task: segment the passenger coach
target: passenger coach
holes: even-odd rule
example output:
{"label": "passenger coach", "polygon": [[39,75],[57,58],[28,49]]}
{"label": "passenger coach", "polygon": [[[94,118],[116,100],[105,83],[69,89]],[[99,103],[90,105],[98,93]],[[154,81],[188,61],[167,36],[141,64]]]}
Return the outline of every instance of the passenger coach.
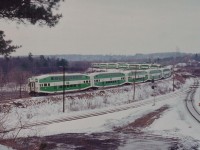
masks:
{"label": "passenger coach", "polygon": [[[35,77],[30,78],[29,81],[29,93],[31,94],[40,93],[38,94],[47,93],[61,93],[63,90],[63,74],[50,74],[48,75],[43,75]],[[65,85],[64,87],[65,91],[77,91],[87,89],[91,87],[91,83],[90,76],[83,74],[66,74],[65,77]]]}
{"label": "passenger coach", "polygon": [[126,80],[125,79],[125,74],[120,72],[106,72],[102,73],[94,73],[90,75],[93,83],[93,87],[95,88],[104,87],[108,87],[117,86],[125,84]]}
{"label": "passenger coach", "polygon": [[125,72],[127,80],[127,83],[131,83],[135,82],[139,83],[140,82],[144,82],[148,80],[148,73],[149,72],[140,70],[137,70],[133,71],[127,71]]}

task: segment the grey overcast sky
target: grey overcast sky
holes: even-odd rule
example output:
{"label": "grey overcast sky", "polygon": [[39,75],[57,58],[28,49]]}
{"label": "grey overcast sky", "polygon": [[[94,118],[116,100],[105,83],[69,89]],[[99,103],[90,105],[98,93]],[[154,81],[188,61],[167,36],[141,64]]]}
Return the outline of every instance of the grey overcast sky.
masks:
{"label": "grey overcast sky", "polygon": [[178,46],[181,52],[191,52],[195,53],[200,52],[200,0],[66,0],[61,5],[59,10],[63,15],[60,21],[54,28],[42,27],[30,25],[17,24],[13,22],[0,19],[0,29],[5,31],[7,39],[12,39],[14,43],[23,46],[13,55],[26,55],[31,51],[34,55],[63,54],[124,54],[126,55],[138,53],[166,52],[171,51],[175,51]]}

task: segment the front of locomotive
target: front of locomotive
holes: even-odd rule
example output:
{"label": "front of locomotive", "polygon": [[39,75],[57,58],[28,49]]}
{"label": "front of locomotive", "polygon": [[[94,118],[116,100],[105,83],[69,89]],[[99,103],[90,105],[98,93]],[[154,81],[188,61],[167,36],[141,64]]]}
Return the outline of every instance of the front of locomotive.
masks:
{"label": "front of locomotive", "polygon": [[39,92],[38,89],[39,91],[38,85],[38,81],[37,77],[32,77],[28,79],[28,86],[27,84],[28,88],[27,87],[29,95],[33,95]]}

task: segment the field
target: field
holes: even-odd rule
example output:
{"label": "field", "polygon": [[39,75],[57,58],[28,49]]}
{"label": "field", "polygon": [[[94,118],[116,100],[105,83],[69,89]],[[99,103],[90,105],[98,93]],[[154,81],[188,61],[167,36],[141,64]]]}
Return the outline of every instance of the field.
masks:
{"label": "field", "polygon": [[[162,137],[160,142],[165,144],[169,147],[173,145],[165,141],[173,141],[174,137],[176,139],[177,143],[182,144],[182,139],[183,140],[179,134],[175,134],[181,130],[177,127],[173,127],[167,131],[163,128],[158,134],[157,130],[163,127],[164,125],[161,126],[155,122],[163,120],[163,115],[173,112],[171,115],[177,114],[183,121],[185,115],[182,111],[182,109],[174,111],[173,109],[180,101],[184,97],[184,93],[179,97],[175,96],[175,98],[169,96],[169,100],[161,102],[156,102],[154,107],[154,97],[155,95],[155,100],[164,95],[172,93],[172,78],[157,81],[155,91],[151,87],[152,83],[148,82],[139,84],[136,85],[136,91],[135,100],[133,100],[133,86],[131,85],[125,86],[102,90],[66,94],[65,101],[65,113],[62,112],[62,95],[53,95],[47,96],[17,99],[8,103],[2,103],[1,107],[2,129],[7,130],[14,128],[18,128],[17,130],[3,134],[5,140],[0,142],[6,144],[9,139],[16,136],[18,141],[29,141],[30,145],[28,146],[39,146],[42,142],[47,143],[53,143],[54,146],[46,144],[47,147],[60,147],[56,140],[64,136],[68,139],[73,139],[72,135],[74,134],[78,136],[83,140],[92,140],[86,135],[89,134],[97,138],[99,136],[106,136],[107,138],[113,134],[117,134],[118,138],[112,140],[127,141],[126,138],[121,138],[118,134],[123,132],[123,136],[121,137],[131,136],[124,133],[130,132],[132,136],[136,136],[139,133],[150,138],[144,138],[147,144],[154,138],[152,137],[160,136]],[[191,85],[194,81],[192,78],[185,78],[185,75],[177,74],[175,77],[176,92],[180,92]],[[124,106],[134,105],[141,105],[133,109],[129,109],[121,111],[117,111],[114,113],[105,113],[105,115],[97,115],[93,117],[87,117],[87,115],[98,112],[102,112],[118,108]],[[27,126],[35,123],[53,121],[60,118],[60,123],[51,123],[47,125],[33,126]],[[72,118],[81,114],[86,115],[85,119],[77,119],[70,121],[62,121],[62,118]],[[64,144],[66,147],[72,144],[76,147],[75,139],[67,142],[62,140],[60,142]],[[196,144],[195,139],[191,138],[192,142],[188,142],[189,146],[193,146]],[[37,137],[36,141],[31,138],[26,138],[32,136]],[[151,102],[148,104],[141,104],[146,101]],[[107,146],[111,142],[104,141]],[[23,146],[18,143],[18,147]],[[160,139],[156,141],[155,146]],[[90,146],[86,144],[81,146]],[[188,137],[188,133],[184,136]],[[12,143],[8,145],[12,147]],[[122,147],[121,143],[118,147]]]}

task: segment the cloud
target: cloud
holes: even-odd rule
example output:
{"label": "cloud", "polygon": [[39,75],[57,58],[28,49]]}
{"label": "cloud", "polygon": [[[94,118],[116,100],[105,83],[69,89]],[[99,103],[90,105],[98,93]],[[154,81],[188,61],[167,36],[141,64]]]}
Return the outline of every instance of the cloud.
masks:
{"label": "cloud", "polygon": [[0,26],[13,41],[18,44],[22,44],[24,46],[14,55],[19,55],[28,54],[30,51],[34,54],[70,54],[74,53],[79,54],[124,54],[147,53],[156,52],[175,51],[177,45],[181,51],[188,51],[199,52],[200,42],[200,31],[199,29],[200,23],[199,19],[200,15],[200,1],[194,0],[169,0],[165,1],[157,0],[90,0],[65,0],[60,10],[63,14],[63,17],[55,28],[42,27],[27,25],[28,26],[20,25],[19,24],[17,29],[15,23],[7,24],[1,19]]}

